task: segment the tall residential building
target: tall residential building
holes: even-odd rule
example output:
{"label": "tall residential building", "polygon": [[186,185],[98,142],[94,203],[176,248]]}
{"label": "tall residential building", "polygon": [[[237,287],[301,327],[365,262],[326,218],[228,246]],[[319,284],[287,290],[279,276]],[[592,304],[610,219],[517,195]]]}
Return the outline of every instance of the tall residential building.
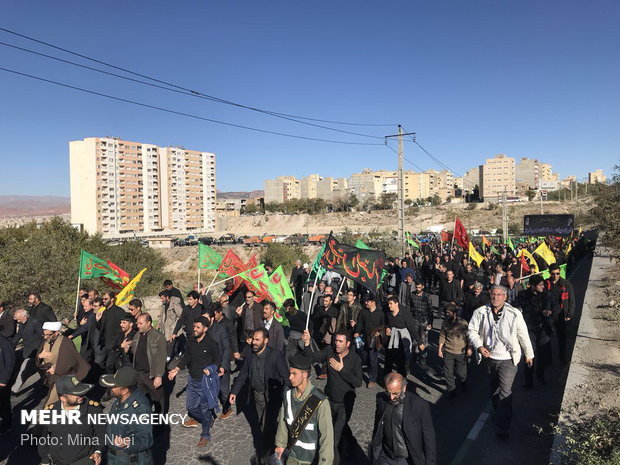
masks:
{"label": "tall residential building", "polygon": [[483,187],[483,164],[478,166],[467,170],[463,178],[463,189],[472,194],[476,186],[478,187],[480,195],[482,195]]}
{"label": "tall residential building", "polygon": [[346,178],[341,178],[325,177],[320,179],[317,186],[317,197],[322,199],[329,203],[346,198],[348,195],[348,183]]}
{"label": "tall residential building", "polygon": [[515,162],[514,158],[507,157],[506,155],[501,154],[491,158],[487,159],[483,169],[483,188],[482,195],[485,201],[490,200],[499,200],[504,193],[509,196],[514,196],[516,192],[515,167]]}
{"label": "tall residential building", "polygon": [[360,202],[363,202],[368,199],[377,200],[382,192],[382,176],[378,172],[374,172],[368,169],[364,169],[359,173],[355,173],[350,176],[348,180],[348,185],[351,192],[357,197]]}
{"label": "tall residential building", "polygon": [[301,199],[301,190],[300,181],[296,178],[292,176],[281,176],[273,180],[268,180],[264,181],[265,203],[270,203],[272,202],[281,203],[295,199]]}
{"label": "tall residential building", "polygon": [[81,141],[70,141],[71,222],[80,225],[89,233],[101,233],[103,237],[146,236],[153,233],[211,232],[215,230],[215,157],[213,153],[188,150],[180,147],[167,147],[109,138],[86,138]]}
{"label": "tall residential building", "polygon": [[596,171],[588,173],[588,183],[590,184],[601,183],[605,183],[606,181],[606,177],[602,169],[597,169]]}
{"label": "tall residential building", "polygon": [[308,176],[301,178],[300,183],[300,194],[302,199],[312,199],[317,198],[317,192],[318,184],[321,178],[318,174],[313,174]]}

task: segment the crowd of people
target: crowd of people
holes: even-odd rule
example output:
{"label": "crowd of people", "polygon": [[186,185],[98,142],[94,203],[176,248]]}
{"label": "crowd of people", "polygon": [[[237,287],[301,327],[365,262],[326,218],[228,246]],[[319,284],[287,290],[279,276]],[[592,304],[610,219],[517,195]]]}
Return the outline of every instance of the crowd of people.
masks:
{"label": "crowd of people", "polygon": [[[537,273],[525,278],[517,256],[519,248],[534,248],[534,244],[522,243],[515,251],[500,243],[495,253],[487,252],[479,267],[462,250],[444,243],[423,243],[419,250],[386,262],[387,275],[376,293],[329,271],[319,279],[299,260],[291,272],[290,284],[295,296],[279,308],[270,301],[258,302],[253,291],[231,279],[220,294],[198,285],[184,294],[167,279],[159,296],[162,308],[145,313],[141,299],[133,299],[126,310],[115,305],[115,293],[82,288],[74,321],[60,320],[35,291],[28,297],[29,307],[11,309],[9,303],[0,302],[0,434],[10,434],[12,427],[11,397],[42,385],[46,389],[41,408],[55,410],[79,410],[82,416],[107,406],[113,411],[166,413],[174,380],[183,379],[188,418],[182,426],[199,429],[197,448],[209,444],[215,420],[224,421],[232,415],[235,407],[245,410],[253,433],[256,463],[339,464],[356,444],[349,423],[355,404],[357,389],[378,389],[374,427],[369,452],[374,464],[433,464],[436,459],[435,433],[429,404],[406,386],[412,369],[428,370],[429,331],[439,331],[438,354],[449,398],[467,390],[468,359],[473,356],[486,362],[497,437],[504,438],[509,434],[512,414],[512,387],[519,365],[524,362],[527,388],[546,383],[545,372],[553,358],[552,340],[557,338],[557,361],[567,363],[566,329],[574,315],[575,298],[571,283],[560,276],[560,266],[588,252],[585,240],[576,237],[569,241],[549,241],[557,261],[546,265],[549,279]],[[115,438],[108,446],[39,445],[41,464],[99,464],[104,457],[112,464],[151,464],[154,437],[162,432],[150,425],[108,425],[106,432],[89,425],[79,432],[91,436],[106,434]],[[49,436],[68,434],[66,429],[47,426],[37,434]],[[327,381],[322,390],[312,379]],[[179,375],[187,369],[186,380]]]}

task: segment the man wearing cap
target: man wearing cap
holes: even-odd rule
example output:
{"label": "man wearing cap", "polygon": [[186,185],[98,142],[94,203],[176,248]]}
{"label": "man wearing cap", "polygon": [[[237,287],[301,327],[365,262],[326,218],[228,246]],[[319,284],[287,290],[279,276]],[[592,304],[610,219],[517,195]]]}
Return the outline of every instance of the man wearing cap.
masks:
{"label": "man wearing cap", "polygon": [[93,385],[81,383],[75,376],[64,376],[59,378],[56,384],[59,400],[46,406],[45,409],[66,412],[76,410],[80,413],[76,420],[71,419],[64,422],[53,422],[44,426],[41,436],[44,440],[38,442],[38,451],[43,465],[99,465],[101,461],[101,453],[105,444],[103,424],[88,421],[88,415],[98,415],[103,411],[99,403],[85,398],[85,394],[92,389]]}
{"label": "man wearing cap", "polygon": [[60,332],[62,326],[62,322],[52,322],[48,321],[43,324],[43,336],[44,340],[39,349],[36,356],[37,367],[45,373],[45,383],[49,388],[49,393],[46,403],[52,403],[57,401],[58,397],[55,385],[56,381],[61,377],[65,375],[73,375],[80,380],[84,379],[90,370],[90,365],[77,351],[72,341],[64,337]]}
{"label": "man wearing cap", "polygon": [[[312,385],[309,380],[311,364],[311,360],[300,353],[290,358],[289,380],[292,388],[286,390],[282,406],[279,412],[277,433],[275,439],[275,455],[290,465],[317,463],[321,465],[332,465],[334,461],[334,434],[330,407],[325,394]],[[306,416],[306,422],[299,414],[304,406],[309,407],[311,415]],[[282,456],[288,454],[288,459]]]}
{"label": "man wearing cap", "polygon": [[[106,438],[108,443],[107,458],[107,465],[153,465],[151,450],[153,443],[152,425],[138,422],[117,422],[107,424],[106,431]],[[112,396],[116,398],[111,406],[110,414],[125,414],[135,419],[144,414],[151,415],[151,405],[141,390],[137,388],[138,378],[138,372],[132,367],[126,366],[121,368],[113,375],[109,374],[101,376],[100,381],[101,386],[111,389]]]}

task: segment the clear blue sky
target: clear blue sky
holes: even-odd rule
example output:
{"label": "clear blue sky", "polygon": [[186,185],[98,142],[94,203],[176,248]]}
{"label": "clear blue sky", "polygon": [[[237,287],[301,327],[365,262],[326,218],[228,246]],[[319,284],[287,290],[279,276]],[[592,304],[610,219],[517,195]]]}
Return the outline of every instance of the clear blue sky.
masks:
{"label": "clear blue sky", "polygon": [[[460,174],[498,152],[517,157],[536,157],[552,164],[562,177],[573,174],[583,179],[587,171],[602,167],[608,176],[620,157],[620,1],[557,1],[273,1],[36,1],[4,0],[0,7],[0,26],[173,83],[236,102],[285,113],[339,121],[400,124],[417,134],[418,142]],[[0,194],[69,195],[68,141],[106,135],[163,145],[177,145],[216,153],[219,191],[262,189],[264,179],[287,174],[299,176],[317,172],[323,175],[346,176],[361,169],[396,169],[396,155],[384,146],[340,145],[278,137],[181,117],[89,95],[0,71],[0,156],[2,171]],[[200,99],[145,87],[0,46],[0,66],[109,94],[219,120],[312,137],[361,142],[384,142],[309,127]],[[71,59],[76,58],[0,31],[0,41]],[[439,167],[413,144],[406,143],[406,157],[424,169]],[[396,127],[337,127],[379,136],[395,133]]]}

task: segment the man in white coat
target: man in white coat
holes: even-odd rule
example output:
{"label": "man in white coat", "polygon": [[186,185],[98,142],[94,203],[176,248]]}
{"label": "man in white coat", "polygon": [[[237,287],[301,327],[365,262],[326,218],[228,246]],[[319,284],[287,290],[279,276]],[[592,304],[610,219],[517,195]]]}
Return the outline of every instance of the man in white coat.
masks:
{"label": "man in white coat", "polygon": [[532,366],[534,357],[534,353],[528,333],[527,327],[521,312],[506,302],[508,292],[505,287],[498,285],[492,285],[490,292],[491,304],[480,307],[475,310],[469,324],[468,336],[471,344],[477,351],[478,363],[484,358],[486,359],[490,382],[491,399],[495,412],[496,435],[501,438],[508,438],[512,414],[512,386],[518,369],[517,366],[524,351],[527,365]]}

